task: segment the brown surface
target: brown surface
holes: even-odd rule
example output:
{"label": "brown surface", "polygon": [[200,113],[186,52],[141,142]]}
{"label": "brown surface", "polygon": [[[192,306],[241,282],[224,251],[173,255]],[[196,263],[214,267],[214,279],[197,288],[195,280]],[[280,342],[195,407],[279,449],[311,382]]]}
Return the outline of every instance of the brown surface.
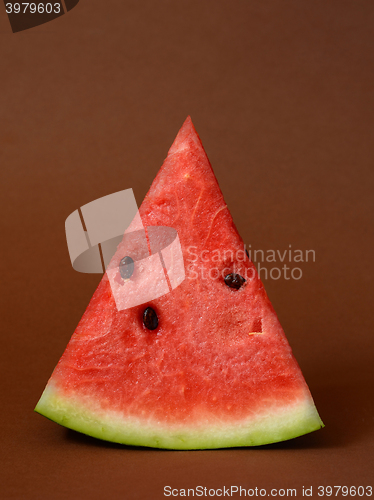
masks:
{"label": "brown surface", "polygon": [[[263,488],[297,488],[299,497],[303,486],[318,485],[366,485],[373,481],[373,270],[372,261],[373,167],[374,9],[371,1],[190,1],[158,2],[82,0],[68,15],[31,30],[12,35],[4,9],[0,9],[0,93],[2,284],[1,382],[2,386],[2,446],[0,496],[6,499],[162,499],[164,485],[180,488],[201,485],[212,488],[234,485]],[[64,234],[64,219],[79,206],[107,194],[132,186],[140,204],[180,125],[189,113],[199,132],[243,240],[254,249],[315,249],[316,263],[302,263],[303,277],[299,280],[265,280],[266,287],[310,387],[326,428],[290,442],[258,448],[192,452],[158,451],[105,444],[67,430],[33,412],[33,408],[100,278],[74,272],[70,264]]]}

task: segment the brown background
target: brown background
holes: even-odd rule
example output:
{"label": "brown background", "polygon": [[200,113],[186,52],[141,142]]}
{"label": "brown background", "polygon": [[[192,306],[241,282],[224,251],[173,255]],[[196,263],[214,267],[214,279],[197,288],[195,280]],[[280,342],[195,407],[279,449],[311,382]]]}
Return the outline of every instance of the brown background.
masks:
{"label": "brown background", "polygon": [[[371,1],[206,0],[141,1],[83,0],[69,13],[48,24],[13,35],[4,9],[0,8],[0,101],[2,317],[1,350],[1,499],[162,499],[165,484],[179,489],[201,485],[213,488],[234,485],[263,488],[298,488],[322,485],[362,485],[373,484],[373,265],[373,171],[374,7]],[[112,192],[132,187],[140,204],[181,124],[189,113],[199,132],[243,241],[254,249],[315,249],[317,262],[302,264],[302,280],[268,280],[264,282],[326,425],[325,429],[289,442],[252,449],[183,452],[161,451],[106,444],[67,430],[33,412],[33,408],[79,320],[101,276],[74,273],[68,257],[64,231],[64,219],[79,206]]]}

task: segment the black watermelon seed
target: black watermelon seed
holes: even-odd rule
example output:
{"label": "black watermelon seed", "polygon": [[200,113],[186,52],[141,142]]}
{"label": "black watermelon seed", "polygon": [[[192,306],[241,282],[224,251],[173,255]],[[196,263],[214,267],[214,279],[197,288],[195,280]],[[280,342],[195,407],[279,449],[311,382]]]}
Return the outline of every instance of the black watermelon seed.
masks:
{"label": "black watermelon seed", "polygon": [[157,328],[158,324],[158,318],[156,313],[151,307],[147,307],[144,312],[143,315],[143,322],[146,328],[150,330],[154,330]]}
{"label": "black watermelon seed", "polygon": [[126,256],[120,261],[119,266],[119,270],[121,277],[125,280],[129,279],[132,275],[134,271],[134,261],[131,257],[127,256]]}
{"label": "black watermelon seed", "polygon": [[224,279],[226,285],[236,290],[240,289],[242,286],[246,281],[241,275],[235,273],[231,273],[231,274],[226,275]]}
{"label": "black watermelon seed", "polygon": [[249,253],[247,249],[245,249],[246,254],[249,259]]}

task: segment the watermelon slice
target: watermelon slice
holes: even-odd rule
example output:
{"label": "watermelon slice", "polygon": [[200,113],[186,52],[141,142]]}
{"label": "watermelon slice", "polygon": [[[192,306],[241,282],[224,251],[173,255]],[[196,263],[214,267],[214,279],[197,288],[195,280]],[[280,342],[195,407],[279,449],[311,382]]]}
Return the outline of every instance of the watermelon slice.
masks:
{"label": "watermelon slice", "polygon": [[[116,308],[107,273],[103,277],[65,351],[55,369],[35,409],[39,413],[64,426],[101,439],[125,444],[174,449],[196,449],[259,445],[290,439],[323,427],[309,390],[254,266],[244,252],[244,245],[236,229],[200,140],[188,117],[170,149],[167,157],[139,210],[144,227],[165,226],[176,230],[180,240],[185,268],[185,279],[169,293],[143,304],[122,310]],[[124,258],[120,245],[113,260]]]}

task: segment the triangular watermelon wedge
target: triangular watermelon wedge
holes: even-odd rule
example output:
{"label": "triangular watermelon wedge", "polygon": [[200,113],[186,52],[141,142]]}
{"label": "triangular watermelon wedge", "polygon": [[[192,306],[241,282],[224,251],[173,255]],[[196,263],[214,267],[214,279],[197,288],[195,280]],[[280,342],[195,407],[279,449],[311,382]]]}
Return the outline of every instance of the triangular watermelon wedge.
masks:
{"label": "triangular watermelon wedge", "polygon": [[[36,407],[36,411],[64,426],[101,439],[125,444],[174,449],[197,449],[260,445],[289,439],[318,429],[323,426],[305,381],[253,264],[245,254],[243,242],[236,229],[200,140],[191,121],[187,117],[139,210],[144,227],[162,226],[176,229],[181,244],[186,274],[181,284],[165,295],[149,302],[121,311],[117,310],[107,275],[103,277]],[[146,327],[143,321],[144,310],[149,307],[157,314],[158,326],[153,330]],[[231,274],[245,278],[238,290],[226,284],[225,277]],[[114,259],[125,257],[118,252]]]}

